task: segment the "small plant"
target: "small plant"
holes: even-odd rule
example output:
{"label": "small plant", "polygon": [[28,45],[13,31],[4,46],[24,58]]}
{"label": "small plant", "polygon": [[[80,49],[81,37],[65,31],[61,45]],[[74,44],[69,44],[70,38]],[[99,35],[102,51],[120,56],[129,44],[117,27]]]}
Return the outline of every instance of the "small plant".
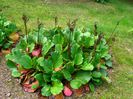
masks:
{"label": "small plant", "polygon": [[109,0],[95,0],[96,2],[101,3],[109,2]]}
{"label": "small plant", "polygon": [[[7,65],[12,71],[12,77],[16,77],[21,79],[21,84],[26,92],[34,92],[38,89],[40,89],[42,95],[45,96],[57,95],[63,92],[65,96],[71,96],[75,91],[72,90],[77,90],[83,88],[87,91],[89,90],[94,91],[94,86],[102,84],[104,80],[105,81],[110,82],[110,78],[109,80],[108,75],[107,69],[112,67],[111,55],[109,53],[109,47],[107,44],[103,34],[101,33],[95,33],[91,33],[88,28],[86,29],[75,28],[76,23],[76,19],[75,21],[71,22],[68,23],[68,27],[64,29],[61,28],[56,25],[56,27],[52,29],[48,30],[44,29],[41,24],[38,24],[38,29],[32,31],[25,36],[20,40],[16,47],[12,49],[11,53],[6,56],[7,61]],[[95,27],[95,32],[96,32],[96,25]]]}
{"label": "small plant", "polygon": [[9,51],[13,44],[16,43],[16,42],[19,38],[19,36],[17,32],[17,28],[15,24],[10,22],[11,21],[7,21],[7,19],[2,15],[0,15],[0,52],[7,53],[11,52]]}

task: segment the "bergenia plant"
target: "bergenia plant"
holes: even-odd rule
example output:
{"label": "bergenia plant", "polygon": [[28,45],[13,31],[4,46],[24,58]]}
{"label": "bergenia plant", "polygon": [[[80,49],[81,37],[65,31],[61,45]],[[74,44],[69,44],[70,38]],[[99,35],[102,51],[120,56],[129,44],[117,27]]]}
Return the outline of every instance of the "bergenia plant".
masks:
{"label": "bergenia plant", "polygon": [[11,53],[6,56],[7,61],[7,65],[12,71],[12,76],[16,77],[21,79],[21,84],[23,87],[25,91],[32,92],[37,91],[35,90],[40,89],[42,95],[45,96],[57,95],[61,93],[62,93],[66,96],[71,96],[74,92],[74,90],[77,90],[83,87],[87,90],[94,90],[94,86],[102,84],[104,80],[105,81],[110,82],[110,78],[109,80],[108,75],[107,69],[112,67],[111,55],[109,53],[109,47],[107,44],[103,34],[99,33],[96,34],[89,31],[91,29],[84,29],[76,28],[75,26],[75,22],[73,22],[68,24],[68,27],[64,29],[60,27],[58,27],[48,30],[44,29],[42,26],[40,27],[36,30],[31,31],[31,33],[28,33],[28,36],[23,37],[19,42],[16,47],[17,48],[12,49]]}
{"label": "bergenia plant", "polygon": [[2,15],[0,15],[0,52],[4,52],[2,53],[6,52],[10,52],[9,51],[12,47],[13,44],[16,43],[16,42],[19,38],[19,34],[17,32],[17,28],[15,24],[10,22],[11,21],[9,21]]}

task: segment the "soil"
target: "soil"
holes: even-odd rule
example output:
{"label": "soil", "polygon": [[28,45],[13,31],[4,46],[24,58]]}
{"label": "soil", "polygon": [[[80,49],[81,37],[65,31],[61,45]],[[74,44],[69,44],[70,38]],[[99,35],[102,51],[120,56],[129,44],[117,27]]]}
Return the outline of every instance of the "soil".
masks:
{"label": "soil", "polygon": [[5,58],[0,56],[0,99],[38,99],[38,97],[37,93],[30,93],[24,92],[22,88],[19,83],[19,80],[12,77],[11,78],[11,73],[9,69],[7,67],[5,63]]}

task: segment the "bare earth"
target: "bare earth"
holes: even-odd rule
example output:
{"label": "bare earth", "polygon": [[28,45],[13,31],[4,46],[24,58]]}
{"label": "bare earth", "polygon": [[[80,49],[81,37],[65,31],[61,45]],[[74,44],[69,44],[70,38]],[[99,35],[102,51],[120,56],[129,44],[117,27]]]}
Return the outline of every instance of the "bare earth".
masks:
{"label": "bare earth", "polygon": [[18,80],[13,78],[12,76],[11,78],[11,73],[9,69],[7,68],[5,63],[5,59],[4,57],[0,57],[0,99],[38,99],[38,97],[36,93],[28,93],[23,91],[21,86],[20,85]]}

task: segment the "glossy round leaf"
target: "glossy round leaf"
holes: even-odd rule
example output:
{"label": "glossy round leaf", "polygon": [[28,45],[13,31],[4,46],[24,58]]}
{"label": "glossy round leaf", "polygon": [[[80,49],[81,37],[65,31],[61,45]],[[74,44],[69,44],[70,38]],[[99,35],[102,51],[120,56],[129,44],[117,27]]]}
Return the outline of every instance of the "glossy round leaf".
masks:
{"label": "glossy round leaf", "polygon": [[60,93],[61,91],[62,93],[63,88],[63,84],[59,81],[54,81],[52,86],[51,89],[51,93],[54,95],[56,95]]}
{"label": "glossy round leaf", "polygon": [[41,94],[44,96],[48,96],[52,95],[51,92],[51,86],[49,85],[44,85],[42,89],[41,90]]}
{"label": "glossy round leaf", "polygon": [[11,69],[12,71],[12,69],[17,68],[16,64],[13,62],[9,60],[8,59],[6,63],[10,70]]}
{"label": "glossy round leaf", "polygon": [[96,78],[101,78],[102,74],[100,72],[96,71],[95,70],[92,74],[93,77]]}
{"label": "glossy round leaf", "polygon": [[95,67],[91,64],[86,62],[82,65],[81,69],[83,70],[87,70],[92,71],[94,68]]}
{"label": "glossy round leaf", "polygon": [[81,85],[82,85],[80,80],[76,79],[75,79],[71,81],[70,84],[73,89],[77,89],[81,87]]}
{"label": "glossy round leaf", "polygon": [[12,76],[15,77],[20,77],[21,75],[21,74],[17,69],[13,69],[12,72]]}
{"label": "glossy round leaf", "polygon": [[83,58],[82,53],[78,53],[75,55],[74,62],[77,66],[78,65],[82,64],[83,60]]}

